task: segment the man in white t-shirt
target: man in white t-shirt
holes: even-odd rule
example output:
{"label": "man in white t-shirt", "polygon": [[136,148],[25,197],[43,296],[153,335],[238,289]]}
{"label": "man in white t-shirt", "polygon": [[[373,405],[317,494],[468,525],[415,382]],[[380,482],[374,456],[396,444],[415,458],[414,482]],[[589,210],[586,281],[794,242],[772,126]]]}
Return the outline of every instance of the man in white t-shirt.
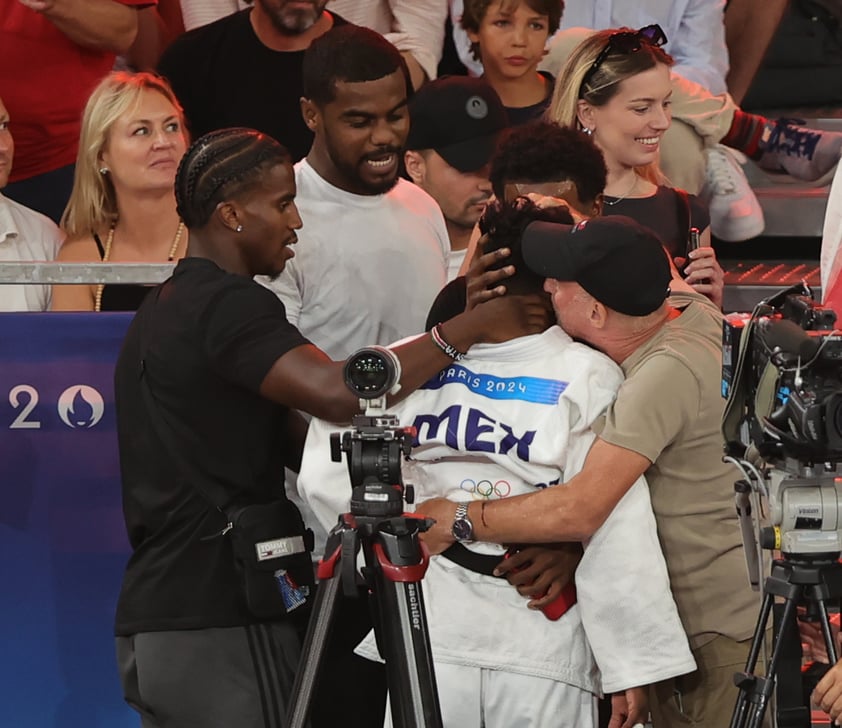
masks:
{"label": "man in white t-shirt", "polygon": [[[605,522],[584,544],[584,555],[576,571],[577,602],[554,623],[530,608],[511,584],[473,566],[479,554],[497,565],[505,553],[504,547],[472,540],[470,521],[463,517],[459,545],[431,559],[423,584],[443,725],[464,728],[504,726],[579,727],[596,726],[595,694],[615,693],[615,726],[644,721],[647,712],[641,686],[692,671],[695,667],[670,589],[645,482],[640,478]],[[473,348],[390,411],[416,432],[411,458],[404,468],[405,481],[412,483],[419,501],[439,496],[464,505],[479,500],[478,506],[545,488],[562,488],[579,470],[595,438],[590,426],[612,401],[623,379],[620,368],[599,351],[575,342],[556,325],[539,335],[520,336],[504,343]],[[314,420],[310,426],[298,487],[324,525],[335,523],[337,514],[348,510],[350,490],[346,465],[330,461],[329,439],[336,426]],[[628,259],[637,260],[622,287],[631,305],[658,306],[666,299],[671,270],[659,242],[651,233],[647,239],[619,242]],[[516,274],[505,281],[511,294],[525,294],[542,290],[543,277],[530,272],[519,256],[520,231],[539,214],[531,203],[492,203],[485,222],[494,232],[488,249],[505,246],[512,250]],[[360,652],[376,660],[377,652],[370,636],[360,647]]]}
{"label": "man in white t-shirt", "polygon": [[408,84],[404,61],[394,46],[373,31],[355,26],[337,27],[315,40],[305,54],[303,116],[315,137],[309,155],[295,166],[297,191],[296,201],[303,223],[295,258],[289,261],[283,274],[269,285],[284,302],[289,320],[306,336],[333,358],[343,358],[359,347],[375,343],[386,344],[424,329],[426,311],[445,282],[449,242],[442,214],[434,200],[415,185],[398,177],[400,162],[409,129]]}
{"label": "man in white t-shirt", "polygon": [[[21,261],[48,261],[53,260],[64,237],[58,227],[47,217],[0,194],[0,261],[14,262]],[[0,285],[0,311],[43,311],[49,309],[51,289],[49,285]],[[12,167],[14,152],[14,143],[9,127],[9,113],[0,98],[0,190],[6,186]]]}
{"label": "man in white t-shirt", "polygon": [[[332,358],[341,360],[365,344],[386,344],[424,330],[425,316],[439,290],[445,285],[449,245],[444,220],[436,202],[417,186],[397,176],[409,126],[408,98],[410,83],[405,61],[399,51],[375,31],[350,24],[334,28],[313,41],[304,56],[302,113],[305,123],[315,136],[308,156],[295,165],[297,207],[303,223],[293,259],[288,261],[283,273],[274,281],[261,281],[275,291],[285,305],[288,320]],[[333,673],[324,678],[325,696],[314,701],[315,727],[339,723],[366,728],[381,723],[385,696],[385,672],[352,654],[353,645],[371,628],[364,598],[341,602],[339,619],[327,661]],[[352,718],[347,715],[347,704],[360,705]]]}

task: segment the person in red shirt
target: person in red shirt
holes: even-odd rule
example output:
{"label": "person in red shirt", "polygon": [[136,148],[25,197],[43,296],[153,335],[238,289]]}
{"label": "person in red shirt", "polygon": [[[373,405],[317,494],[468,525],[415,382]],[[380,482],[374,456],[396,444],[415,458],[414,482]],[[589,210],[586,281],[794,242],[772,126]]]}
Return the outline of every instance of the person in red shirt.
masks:
{"label": "person in red shirt", "polygon": [[128,51],[137,33],[137,8],[156,4],[154,0],[0,0],[0,92],[9,111],[17,149],[16,164],[5,195],[58,221],[69,196],[73,179],[73,165],[76,157],[82,111],[92,89],[112,68],[117,55]]}

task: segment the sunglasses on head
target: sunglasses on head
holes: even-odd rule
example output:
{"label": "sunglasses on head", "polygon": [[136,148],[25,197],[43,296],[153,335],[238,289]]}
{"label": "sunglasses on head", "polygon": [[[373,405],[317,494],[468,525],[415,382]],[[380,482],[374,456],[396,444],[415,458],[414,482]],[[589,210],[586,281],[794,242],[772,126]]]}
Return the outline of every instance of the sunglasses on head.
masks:
{"label": "sunglasses on head", "polygon": [[583,88],[609,55],[613,53],[628,55],[639,51],[644,44],[653,47],[662,47],[667,41],[666,35],[659,24],[652,24],[635,31],[619,31],[611,34],[605,46],[596,58],[584,76],[580,87]]}

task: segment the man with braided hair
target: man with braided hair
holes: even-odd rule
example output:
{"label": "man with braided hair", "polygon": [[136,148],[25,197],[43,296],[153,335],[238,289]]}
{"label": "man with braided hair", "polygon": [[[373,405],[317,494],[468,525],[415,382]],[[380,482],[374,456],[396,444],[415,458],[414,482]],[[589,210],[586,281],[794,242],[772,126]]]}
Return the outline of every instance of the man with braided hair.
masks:
{"label": "man with braided hair", "polygon": [[[250,129],[228,129],[202,137],[185,153],[175,181],[178,211],[191,234],[187,253],[170,278],[147,295],[127,333],[115,372],[115,394],[125,522],[133,552],[126,569],[116,615],[117,655],[126,700],[141,713],[143,728],[279,728],[300,654],[298,634],[290,619],[255,616],[246,600],[227,533],[227,513],[247,505],[279,502],[296,515],[282,488],[285,464],[297,469],[303,432],[294,408],[334,421],[345,421],[358,409],[358,400],[343,386],[342,363],[332,361],[287,321],[283,304],[252,276],[277,276],[291,257],[301,223],[296,206],[293,170],[286,150],[269,137]],[[545,305],[536,300],[529,306],[483,307],[445,325],[448,343],[463,351],[476,342],[511,335],[512,327],[538,329],[545,325]],[[451,360],[433,340],[427,337],[396,350],[402,369],[402,393],[411,391]]]}

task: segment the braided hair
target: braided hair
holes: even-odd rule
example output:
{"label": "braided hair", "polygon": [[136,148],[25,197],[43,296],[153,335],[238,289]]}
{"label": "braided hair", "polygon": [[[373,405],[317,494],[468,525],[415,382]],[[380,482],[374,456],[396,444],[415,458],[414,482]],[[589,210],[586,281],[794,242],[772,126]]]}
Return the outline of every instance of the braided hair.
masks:
{"label": "braided hair", "polygon": [[175,180],[175,193],[178,213],[188,229],[200,228],[207,224],[218,204],[224,200],[234,198],[255,185],[267,170],[279,164],[292,162],[285,148],[271,137],[255,130],[246,128],[227,128],[206,134],[195,141],[187,151],[180,163]]}

